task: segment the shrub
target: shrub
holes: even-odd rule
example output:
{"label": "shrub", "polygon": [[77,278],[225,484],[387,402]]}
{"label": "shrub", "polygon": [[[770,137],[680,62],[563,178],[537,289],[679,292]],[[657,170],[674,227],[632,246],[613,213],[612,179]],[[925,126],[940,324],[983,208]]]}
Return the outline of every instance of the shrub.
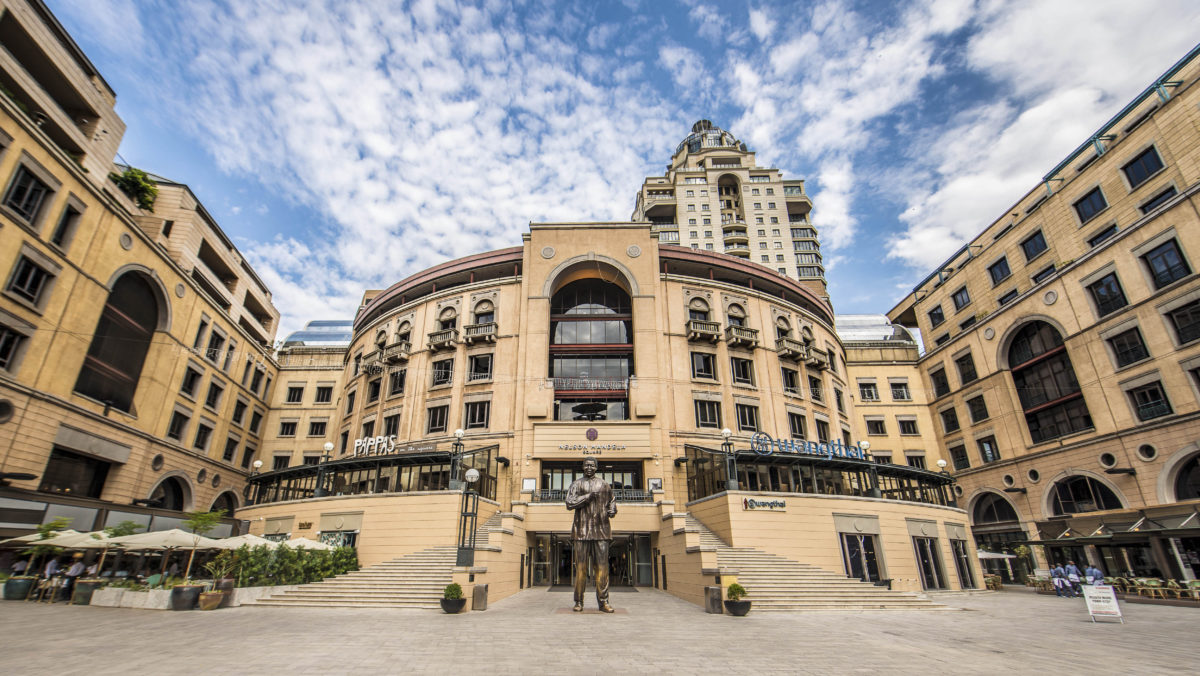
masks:
{"label": "shrub", "polygon": [[463,591],[461,586],[457,583],[453,583],[445,587],[444,592],[444,598],[451,600],[463,599]]}
{"label": "shrub", "polygon": [[737,583],[733,583],[728,586],[726,591],[728,600],[733,601],[739,601],[744,596],[748,595],[746,589]]}
{"label": "shrub", "polygon": [[108,176],[125,194],[135,201],[139,208],[153,212],[153,208],[158,192],[157,184],[151,180],[146,172],[132,167],[128,167],[120,174],[113,173]]}

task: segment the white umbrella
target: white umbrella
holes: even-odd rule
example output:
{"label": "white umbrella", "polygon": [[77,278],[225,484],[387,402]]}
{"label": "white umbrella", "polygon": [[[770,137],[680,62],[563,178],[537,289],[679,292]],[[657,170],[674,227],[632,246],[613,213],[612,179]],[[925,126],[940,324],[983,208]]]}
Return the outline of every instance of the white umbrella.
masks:
{"label": "white umbrella", "polygon": [[980,550],[977,553],[979,559],[1013,559],[1018,558],[1014,555],[1001,553],[988,552]]}
{"label": "white umbrella", "polygon": [[237,549],[243,546],[254,547],[261,546],[265,546],[272,550],[278,547],[280,543],[252,534],[244,534],[242,535],[226,538],[219,540],[227,549]]}
{"label": "white umbrella", "polygon": [[306,538],[300,537],[288,541],[284,544],[292,548],[305,548],[311,550],[332,550],[335,548],[323,543]]}
{"label": "white umbrella", "polygon": [[36,532],[22,536],[7,539],[0,541],[0,545],[13,544],[31,544],[29,543],[43,544],[49,540],[66,535],[72,535],[79,534],[79,532],[71,529],[65,529],[60,531],[51,531],[53,536],[46,541],[39,541],[41,534]]}
{"label": "white umbrella", "polygon": [[[169,552],[176,549],[191,549],[191,554],[185,574],[185,580],[190,576],[190,570],[194,561],[194,557],[196,549],[221,549],[225,548],[219,540],[211,539],[195,533],[189,533],[179,529],[162,530],[113,538],[108,542],[130,549],[160,549]],[[164,571],[166,562],[166,557],[164,557]]]}
{"label": "white umbrella", "polygon": [[103,549],[100,561],[97,565],[97,574],[102,571],[108,548],[116,546],[104,530],[85,533],[64,534],[44,541],[44,543],[70,550],[87,549]]}

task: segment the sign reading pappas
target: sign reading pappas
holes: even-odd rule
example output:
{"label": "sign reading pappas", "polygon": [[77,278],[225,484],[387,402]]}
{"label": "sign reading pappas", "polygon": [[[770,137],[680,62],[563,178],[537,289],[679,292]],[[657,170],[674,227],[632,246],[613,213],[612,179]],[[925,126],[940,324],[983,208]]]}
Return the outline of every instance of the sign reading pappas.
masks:
{"label": "sign reading pappas", "polygon": [[1123,623],[1123,616],[1118,605],[1114,587],[1110,585],[1082,585],[1082,589],[1089,613],[1094,623],[1097,617],[1115,617]]}

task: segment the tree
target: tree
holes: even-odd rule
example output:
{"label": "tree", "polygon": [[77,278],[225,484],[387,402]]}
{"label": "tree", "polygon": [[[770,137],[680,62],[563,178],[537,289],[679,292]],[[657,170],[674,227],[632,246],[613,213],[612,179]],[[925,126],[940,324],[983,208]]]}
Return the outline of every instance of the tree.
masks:
{"label": "tree", "polygon": [[[59,531],[66,530],[71,520],[65,517],[58,517],[47,523],[39,525],[37,529],[39,537],[34,542],[47,540],[59,535]],[[22,552],[31,556],[27,571],[28,575],[35,575],[35,567],[36,559],[46,555],[55,555],[61,552],[61,548],[55,546],[42,544],[33,544]]]}
{"label": "tree", "polygon": [[106,536],[111,538],[135,534],[136,532],[145,528],[144,526],[133,521],[125,520],[114,526],[111,526],[104,529]]}
{"label": "tree", "polygon": [[187,518],[181,523],[184,527],[196,534],[203,535],[214,529],[221,519],[226,514],[224,509],[204,512],[199,511],[186,513]]}

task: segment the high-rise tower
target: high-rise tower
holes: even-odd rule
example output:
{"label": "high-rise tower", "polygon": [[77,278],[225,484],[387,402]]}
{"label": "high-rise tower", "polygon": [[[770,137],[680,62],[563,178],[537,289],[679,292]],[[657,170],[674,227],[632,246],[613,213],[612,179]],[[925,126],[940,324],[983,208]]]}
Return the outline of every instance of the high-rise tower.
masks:
{"label": "high-rise tower", "polygon": [[809,218],[813,203],[804,191],[804,180],[784,180],[778,169],[758,166],[753,152],[731,134],[705,119],[695,123],[690,134],[677,146],[664,175],[647,177],[638,195],[631,220],[651,222],[659,233],[659,241],[724,253],[752,261],[805,283],[821,297],[826,294],[823,266],[817,234]]}

